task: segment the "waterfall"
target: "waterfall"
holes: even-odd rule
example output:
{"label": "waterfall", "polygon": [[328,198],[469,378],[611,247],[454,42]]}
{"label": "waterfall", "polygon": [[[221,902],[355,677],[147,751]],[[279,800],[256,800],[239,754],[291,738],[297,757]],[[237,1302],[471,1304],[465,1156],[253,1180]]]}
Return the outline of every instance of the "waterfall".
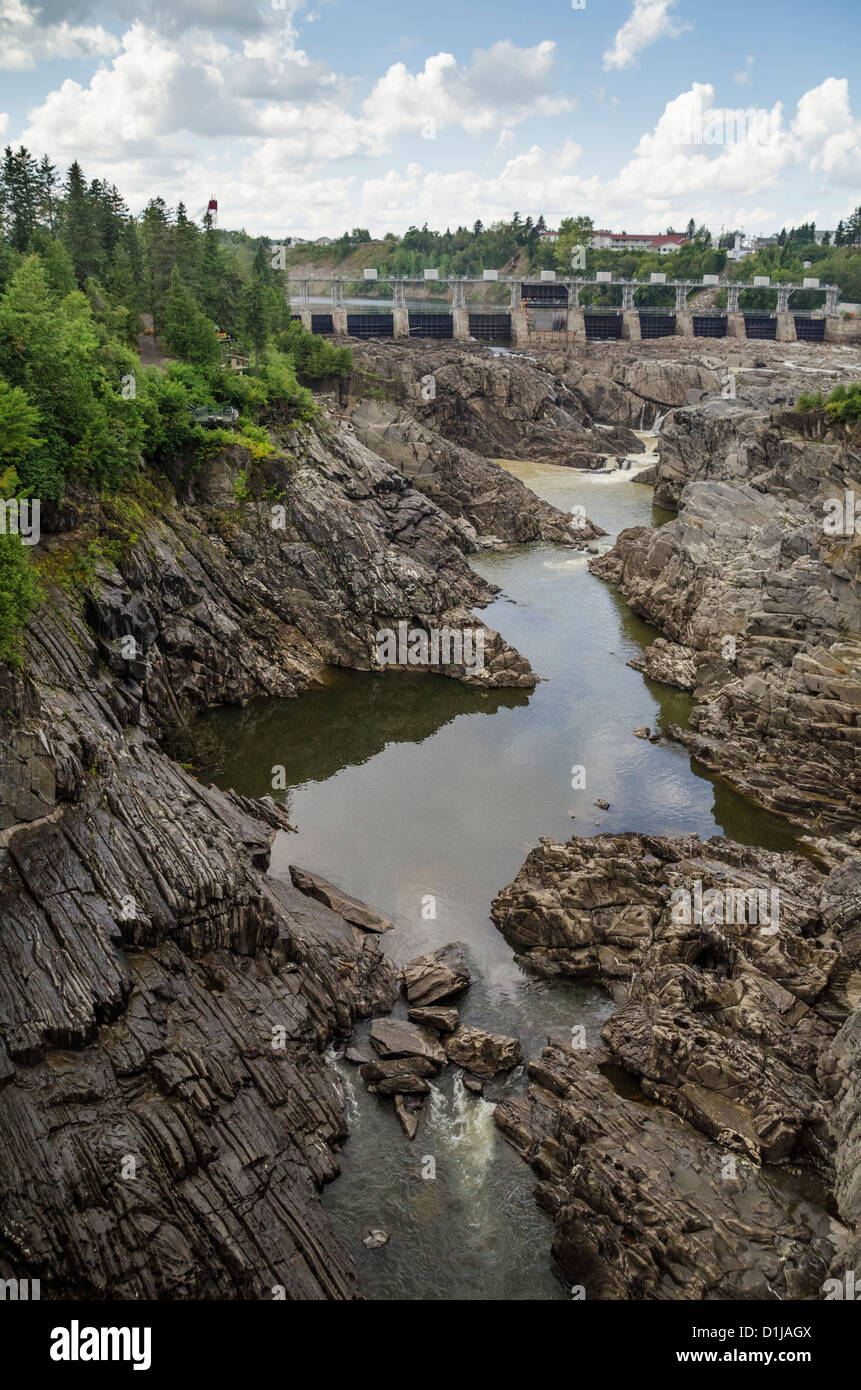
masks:
{"label": "waterfall", "polygon": [[324,1060],[332,1070],[341,1102],[344,1107],[347,1123],[350,1128],[359,1117],[359,1103],[354,1081],[343,1059],[343,1053],[337,1052],[334,1046],[330,1046],[324,1053]]}
{"label": "waterfall", "polygon": [[447,1097],[439,1086],[430,1081],[429,1126],[450,1151],[458,1154],[458,1177],[464,1187],[471,1190],[481,1186],[487,1168],[493,1160],[495,1137],[493,1116],[495,1105],[483,1098],[468,1092],[463,1082],[462,1074],[458,1070],[453,1078],[451,1100]]}

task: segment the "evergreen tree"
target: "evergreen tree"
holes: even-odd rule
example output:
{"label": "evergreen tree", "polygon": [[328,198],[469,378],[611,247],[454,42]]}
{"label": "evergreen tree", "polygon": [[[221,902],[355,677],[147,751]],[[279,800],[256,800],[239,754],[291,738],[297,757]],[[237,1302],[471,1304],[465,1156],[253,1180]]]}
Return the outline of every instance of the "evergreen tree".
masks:
{"label": "evergreen tree", "polygon": [[55,222],[57,201],[56,192],[58,185],[57,169],[50,161],[49,156],[44,154],[38,166],[37,175],[37,195],[38,217],[40,224],[52,233],[55,231]]}
{"label": "evergreen tree", "polygon": [[214,325],[198,307],[182,279],[178,267],[174,266],[170,276],[169,286],[165,305],[162,335],[171,352],[185,361],[200,365],[212,365],[221,360],[221,350]]}
{"label": "evergreen tree", "polygon": [[76,160],[69,168],[64,189],[65,194],[62,216],[62,237],[71,258],[78,284],[83,287],[87,279],[97,272],[97,248],[93,212],[82,169]]}
{"label": "evergreen tree", "polygon": [[253,349],[255,372],[259,371],[259,354],[265,347],[269,330],[265,286],[258,277],[252,277],[244,290],[242,300],[242,323],[244,332]]}
{"label": "evergreen tree", "polygon": [[20,252],[26,251],[37,222],[38,186],[38,175],[35,161],[23,145],[15,152],[8,145],[4,152],[1,178],[2,180],[4,221],[7,235],[13,248]]}
{"label": "evergreen tree", "polygon": [[144,253],[148,308],[152,312],[157,331],[161,329],[164,319],[168,291],[175,262],[174,247],[169,210],[162,197],[156,197],[147,204],[141,219],[141,234]]}
{"label": "evergreen tree", "polygon": [[182,277],[186,284],[193,285],[196,279],[200,255],[200,234],[196,225],[188,218],[185,204],[181,201],[177,207],[174,228],[174,259]]}

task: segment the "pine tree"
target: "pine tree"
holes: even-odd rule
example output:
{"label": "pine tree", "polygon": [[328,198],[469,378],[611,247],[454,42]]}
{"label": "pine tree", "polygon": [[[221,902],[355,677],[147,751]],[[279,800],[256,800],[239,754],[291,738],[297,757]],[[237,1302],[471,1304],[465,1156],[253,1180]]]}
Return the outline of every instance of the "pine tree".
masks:
{"label": "pine tree", "polygon": [[255,372],[259,371],[259,353],[265,348],[268,334],[268,319],[265,286],[259,278],[252,277],[244,290],[242,300],[242,322],[244,331],[253,348]]}
{"label": "pine tree", "polygon": [[141,233],[145,260],[148,309],[152,312],[157,331],[162,326],[172,271],[175,263],[173,238],[169,210],[161,196],[150,200],[141,216]]}
{"label": "pine tree", "polygon": [[194,284],[200,257],[200,234],[196,225],[188,218],[185,204],[181,201],[177,207],[174,228],[174,260],[184,280],[189,284]]}
{"label": "pine tree", "polygon": [[22,252],[27,249],[37,222],[38,176],[35,161],[23,145],[14,153],[8,145],[4,152],[1,178],[3,191],[4,220],[8,237],[15,250]]}
{"label": "pine tree", "polygon": [[56,203],[56,191],[58,184],[57,170],[45,153],[39,163],[37,173],[38,180],[37,184],[38,216],[39,223],[53,233],[55,229]]}
{"label": "pine tree", "polygon": [[175,355],[193,364],[208,365],[220,361],[221,351],[214,324],[201,312],[183,281],[178,268],[174,266],[171,272],[165,306],[162,335],[168,347]]}
{"label": "pine tree", "polygon": [[82,168],[76,160],[70,167],[67,174],[62,219],[62,237],[73,263],[78,284],[82,287],[90,276],[96,273],[97,263],[96,233],[92,208]]}

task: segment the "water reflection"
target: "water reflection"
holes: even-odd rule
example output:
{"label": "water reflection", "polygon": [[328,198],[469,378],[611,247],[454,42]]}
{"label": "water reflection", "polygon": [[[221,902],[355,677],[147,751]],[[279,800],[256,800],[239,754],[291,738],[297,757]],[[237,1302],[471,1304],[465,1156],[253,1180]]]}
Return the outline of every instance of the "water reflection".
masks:
{"label": "water reflection", "polygon": [[[284,800],[299,834],[276,838],[271,872],[286,876],[291,861],[321,873],[397,923],[383,945],[399,962],[451,940],[464,941],[476,981],[462,1001],[463,1021],[521,1037],[527,1057],[534,1057],[550,1033],[583,1023],[594,1041],[611,1007],[600,991],[568,983],[538,981],[522,970],[487,915],[492,898],[514,875],[538,838],[634,829],[655,834],[718,833],[771,848],[792,847],[796,837],[790,824],[756,807],[694,764],[680,746],[635,739],[634,727],[686,723],[692,702],[685,693],[646,681],[627,664],[656,636],[613,589],[589,574],[584,555],[543,544],[474,557],[474,568],[502,589],[483,614],[547,679],[532,692],[479,692],[439,676],[332,672],[326,686],[294,700],[213,712],[206,720],[219,752],[202,774],[253,797],[269,793]],[[366,1294],[372,1298],[552,1298],[564,1296],[549,1271],[550,1226],[532,1201],[533,1177],[493,1130],[485,1103],[457,1089],[451,1075],[441,1078],[414,1145],[406,1143],[390,1103],[366,1095],[354,1072],[341,1062],[355,1112],[341,1178],[326,1191],[324,1202],[342,1238],[359,1260]],[[650,489],[622,475],[596,476],[530,463],[510,466],[537,493],[567,509],[578,504],[613,536],[626,526],[654,524]],[[381,1250],[365,1251],[359,1235],[368,1225],[383,1225],[393,1237]],[[421,1155],[436,1154],[439,1177],[430,1183],[419,1176]],[[587,789],[571,789],[572,766],[586,767]],[[285,767],[287,790],[272,790],[272,770]],[[513,1075],[500,1088],[523,1087],[525,1079]],[[435,916],[422,913],[428,897],[434,900]]]}

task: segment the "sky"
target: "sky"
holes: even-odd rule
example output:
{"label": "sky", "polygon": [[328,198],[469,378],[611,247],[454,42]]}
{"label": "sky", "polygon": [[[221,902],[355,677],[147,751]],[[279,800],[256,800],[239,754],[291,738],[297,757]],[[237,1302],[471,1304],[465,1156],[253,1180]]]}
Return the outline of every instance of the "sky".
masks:
{"label": "sky", "polygon": [[282,0],[0,0],[0,138],[52,158],[62,171],[77,157],[87,176],[115,182],[135,213],[157,194],[199,216],[211,196],[218,199],[220,225],[275,237],[332,235],[360,225],[377,237],[427,222],[433,229],[543,213],[551,228],[564,216],[591,215],[596,226],[629,232],[683,229],[688,221],[760,235],[809,220],[829,229],[861,202],[861,0],[616,0]]}

